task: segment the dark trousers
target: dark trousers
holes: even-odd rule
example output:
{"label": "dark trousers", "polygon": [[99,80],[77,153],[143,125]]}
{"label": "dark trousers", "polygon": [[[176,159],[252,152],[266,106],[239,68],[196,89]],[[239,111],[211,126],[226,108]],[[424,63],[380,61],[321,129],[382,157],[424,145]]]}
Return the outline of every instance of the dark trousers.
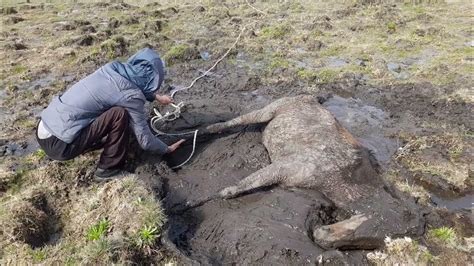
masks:
{"label": "dark trousers", "polygon": [[66,143],[54,136],[44,139],[37,138],[38,142],[47,155],[52,159],[61,161],[73,159],[79,155],[97,149],[103,148],[99,161],[98,167],[102,169],[107,169],[119,167],[125,162],[129,141],[129,120],[128,113],[123,107],[112,107],[101,115],[92,123],[87,127],[82,129],[78,137],[71,143]]}

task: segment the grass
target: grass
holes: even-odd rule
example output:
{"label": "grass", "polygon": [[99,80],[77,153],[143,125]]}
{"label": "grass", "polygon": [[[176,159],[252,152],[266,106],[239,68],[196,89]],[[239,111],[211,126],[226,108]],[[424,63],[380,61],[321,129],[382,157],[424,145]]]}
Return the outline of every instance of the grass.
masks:
{"label": "grass", "polygon": [[137,244],[140,247],[148,247],[153,246],[157,239],[159,235],[158,233],[159,233],[158,227],[154,226],[149,226],[145,225],[138,233]]}
{"label": "grass", "polygon": [[6,178],[6,180],[2,182],[4,184],[0,184],[11,194],[14,194],[20,191],[26,179],[25,177],[29,174],[29,170],[25,169],[18,169],[13,174]]}
{"label": "grass", "polygon": [[433,238],[441,241],[445,243],[453,243],[456,241],[457,237],[455,230],[452,227],[443,227],[431,229],[429,230],[428,235]]}
{"label": "grass", "polygon": [[385,240],[385,247],[383,251],[377,251],[368,253],[367,257],[371,264],[380,265],[430,265],[435,259],[435,258],[426,247],[421,245],[415,241],[408,237],[393,239],[387,237]]}
{"label": "grass", "polygon": [[270,60],[269,70],[281,69],[285,69],[289,67],[290,65],[289,61],[283,58],[277,57],[276,58],[272,58],[271,62]]}
{"label": "grass", "polygon": [[285,24],[280,24],[280,25],[264,27],[262,30],[262,37],[266,38],[275,39],[280,39],[287,35],[291,30],[291,28],[289,25]]}
{"label": "grass", "polygon": [[315,81],[318,83],[327,83],[333,81],[337,76],[339,72],[331,69],[323,69],[316,71],[314,71],[306,69],[301,69],[297,71],[297,76],[301,79],[311,82]]}
{"label": "grass", "polygon": [[12,69],[12,73],[16,75],[21,74],[27,71],[29,69],[25,66],[21,65],[15,65]]}
{"label": "grass", "polygon": [[390,33],[394,33],[396,31],[397,27],[396,23],[394,22],[388,22],[387,25],[387,31]]}
{"label": "grass", "polygon": [[47,257],[47,251],[44,249],[35,249],[31,251],[32,258],[34,263],[40,263],[44,261]]}
{"label": "grass", "polygon": [[189,45],[185,44],[180,44],[173,46],[165,53],[163,57],[166,62],[170,64],[181,61],[186,60],[193,53],[192,49]]}
{"label": "grass", "polygon": [[45,151],[42,149],[38,149],[38,150],[34,152],[34,156],[39,160],[40,160],[44,159],[47,155]]}
{"label": "grass", "polygon": [[102,238],[106,235],[110,225],[108,220],[104,218],[96,224],[91,227],[87,232],[86,238],[90,241],[96,241]]}
{"label": "grass", "polygon": [[[430,180],[429,175],[436,176],[445,181],[442,181],[461,189],[466,188],[469,178],[469,162],[468,155],[464,152],[466,143],[470,142],[469,137],[465,135],[465,132],[458,132],[456,133],[449,133],[427,136],[416,137],[414,136],[399,136],[403,139],[408,140],[406,152],[404,154],[397,156],[401,163],[409,170],[414,173],[416,177],[423,179],[428,176],[426,180]],[[434,150],[442,156],[434,156],[430,155]]]}
{"label": "grass", "polygon": [[127,51],[128,43],[123,36],[113,36],[113,37],[105,41],[100,44],[100,50],[103,55],[109,60],[117,59],[119,57],[123,56],[127,54]]}

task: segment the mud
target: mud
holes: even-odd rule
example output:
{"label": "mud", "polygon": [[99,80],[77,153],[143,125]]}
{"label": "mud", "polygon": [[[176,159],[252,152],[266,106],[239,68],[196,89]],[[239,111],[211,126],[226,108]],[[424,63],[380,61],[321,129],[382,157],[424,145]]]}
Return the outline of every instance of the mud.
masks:
{"label": "mud", "polygon": [[383,166],[387,166],[392,156],[396,151],[398,147],[397,141],[386,136],[384,128],[390,115],[377,107],[364,104],[360,99],[348,98],[344,98],[337,96],[333,96],[326,101],[323,105],[334,115],[339,122],[355,136],[356,136],[363,145],[373,151],[379,163]]}
{"label": "mud", "polygon": [[[270,162],[268,154],[261,141],[262,134],[265,124],[235,128],[224,136],[208,135],[199,135],[196,153],[189,163],[177,171],[161,168],[156,174],[164,177],[164,196],[163,200],[169,216],[168,236],[178,249],[191,259],[204,264],[235,263],[249,264],[254,263],[276,264],[280,265],[314,263],[321,260],[346,263],[360,263],[364,260],[363,251],[329,252],[315,244],[312,239],[312,231],[315,226],[330,224],[348,217],[349,214],[337,209],[331,201],[315,190],[285,190],[278,188],[270,188],[265,191],[251,194],[232,200],[214,200],[196,208],[181,213],[176,211],[180,205],[212,196],[222,189],[237,182],[257,170],[267,166]],[[377,158],[383,166],[387,165],[398,146],[397,142],[385,136],[384,126],[389,116],[382,110],[356,99],[334,96],[326,99],[324,106],[353,134],[364,144],[373,150]],[[235,93],[225,93],[225,97],[213,98],[212,101],[193,98],[184,93],[178,99],[186,101],[187,107],[181,118],[163,126],[163,130],[170,133],[185,132],[201,128],[213,123],[227,120],[237,115],[262,107],[272,101],[272,97],[261,93],[265,88],[256,91]],[[165,158],[170,167],[185,160],[191,151],[192,144],[189,139],[183,148],[171,156]],[[167,142],[172,143],[178,137],[162,137]],[[158,159],[145,156],[145,160],[160,163]]]}
{"label": "mud", "polygon": [[[231,43],[239,25],[246,25],[251,17],[261,21],[241,39],[234,51],[209,74],[188,91],[177,94],[176,101],[185,101],[187,109],[181,118],[162,127],[165,132],[188,132],[259,108],[280,97],[308,93],[321,95],[329,93],[324,105],[358,140],[373,151],[382,168],[398,172],[406,183],[422,185],[432,196],[427,210],[447,212],[452,217],[472,214],[472,184],[468,183],[466,191],[456,190],[438,175],[425,175],[422,180],[395,160],[393,154],[407,143],[400,135],[407,134],[416,137],[457,132],[473,136],[472,102],[450,97],[461,87],[468,87],[473,83],[458,66],[473,60],[467,55],[457,53],[456,44],[472,47],[465,21],[457,21],[455,25],[439,19],[445,17],[469,17],[460,13],[437,13],[427,6],[415,16],[396,5],[373,5],[370,10],[359,4],[342,8],[330,7],[321,12],[297,10],[290,2],[270,10],[267,18],[249,8],[241,10],[232,6],[188,6],[166,8],[162,5],[150,5],[143,9],[119,3],[76,4],[63,10],[51,5],[22,5],[17,8],[1,9],[5,28],[2,43],[8,63],[1,74],[5,81],[0,82],[0,124],[4,129],[0,142],[0,156],[22,156],[33,152],[38,148],[26,136],[34,135],[30,124],[52,96],[105,62],[109,56],[101,47],[102,41],[124,37],[123,49],[110,57],[124,56],[141,47],[133,42],[138,38],[165,53],[178,44],[188,44],[192,47],[185,59],[169,65],[169,84],[184,85],[208,68]],[[326,251],[315,245],[308,230],[316,225],[330,224],[348,217],[315,190],[285,190],[273,187],[232,200],[215,200],[183,213],[175,212],[181,203],[205,198],[268,165],[270,160],[261,139],[265,124],[234,129],[222,136],[199,134],[196,154],[188,164],[175,171],[169,169],[187,159],[192,149],[191,135],[184,135],[188,142],[173,155],[165,157],[166,165],[159,157],[139,152],[132,158],[132,168],[163,200],[169,215],[169,238],[185,256],[204,264],[240,263],[245,264],[303,264],[323,262],[361,264],[365,263],[364,251]],[[262,40],[261,28],[288,20],[294,29],[305,28],[312,32],[291,31],[280,40]],[[297,74],[300,68],[318,71],[327,68],[341,74],[321,85],[306,81]],[[438,157],[447,158],[444,150],[435,145],[426,154],[425,160],[432,163]],[[274,56],[290,61],[288,66],[269,71],[268,59]],[[461,70],[452,83],[442,86],[430,84],[432,77],[446,77]],[[366,48],[363,53],[351,50],[352,44],[341,50],[337,46],[348,40],[360,42]],[[440,215],[429,221],[430,226],[447,226],[448,216]],[[390,203],[382,200],[374,204],[360,203],[368,208],[390,208]],[[363,38],[368,31],[376,33],[367,36],[386,36],[387,40],[381,43]],[[394,21],[396,29],[386,35],[386,21]],[[52,12],[50,22],[32,12]],[[41,64],[59,54],[62,62]],[[79,20],[73,19],[82,12],[92,14]],[[162,137],[169,144],[180,137]],[[33,207],[41,219],[44,209]],[[460,156],[463,161],[470,156],[465,150]],[[433,48],[430,41],[446,45]],[[301,13],[301,18],[294,20],[293,12]],[[146,22],[139,19],[151,16],[156,18]],[[418,37],[407,39],[407,31]],[[386,44],[392,48],[380,54]],[[445,47],[452,47],[453,53],[446,53]],[[42,239],[36,247],[50,240]],[[205,25],[198,29],[190,24]],[[367,19],[358,20],[358,13]],[[466,143],[472,140],[466,137],[462,141]],[[365,68],[351,70],[355,66]],[[341,75],[349,71],[356,73]]]}

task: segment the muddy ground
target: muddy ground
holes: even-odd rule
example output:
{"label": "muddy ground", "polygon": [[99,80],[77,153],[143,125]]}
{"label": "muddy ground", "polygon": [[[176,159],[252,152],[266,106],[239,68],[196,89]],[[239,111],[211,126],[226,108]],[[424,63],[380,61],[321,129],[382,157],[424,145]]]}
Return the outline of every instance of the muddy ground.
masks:
{"label": "muddy ground", "polygon": [[[5,63],[1,68],[0,114],[2,129],[0,139],[2,204],[10,204],[17,195],[23,195],[43,177],[37,173],[39,167],[50,169],[51,163],[38,149],[33,138],[36,117],[53,96],[112,58],[125,58],[148,44],[163,54],[168,66],[168,78],[162,92],[167,93],[170,85],[185,85],[207,68],[232,44],[243,25],[248,26],[236,47],[225,60],[191,89],[177,93],[175,100],[186,104],[186,110],[179,119],[162,126],[165,132],[186,132],[257,109],[280,97],[307,94],[319,96],[327,109],[362,143],[373,151],[383,170],[383,176],[407,197],[415,199],[423,210],[427,222],[424,234],[415,238],[417,245],[428,248],[419,257],[412,247],[407,252],[414,262],[444,264],[450,260],[465,265],[472,250],[472,204],[474,196],[472,182],[473,130],[472,107],[472,14],[466,11],[467,3],[422,5],[404,4],[363,5],[359,4],[333,4],[273,3],[254,3],[262,13],[244,3],[156,4],[140,7],[124,4],[24,4],[2,9],[1,57]],[[169,168],[187,159],[193,146],[190,138],[176,154],[162,158],[136,150],[130,154],[128,168],[150,187],[157,204],[160,200],[169,219],[159,235],[164,237],[131,256],[111,256],[109,261],[133,261],[216,264],[250,264],[379,263],[368,259],[367,250],[326,251],[312,241],[308,232],[315,206],[330,206],[330,202],[316,190],[289,190],[273,187],[230,200],[215,200],[183,212],[176,211],[181,204],[211,195],[269,164],[270,160],[260,136],[266,125],[255,125],[237,129],[222,135],[199,135],[196,152],[191,161],[177,171]],[[74,184],[69,192],[76,196],[50,196],[62,199],[75,199],[101,188],[90,181],[96,153],[58,166],[63,170],[54,172],[61,187]],[[10,259],[14,255],[28,261],[64,260],[65,252],[52,252],[56,249],[64,250],[61,239],[15,252],[10,249],[22,240],[2,239],[3,256]],[[436,233],[439,228],[450,228],[455,233],[446,241]],[[407,261],[390,250],[387,245],[386,254],[397,262]],[[62,211],[57,211],[64,221],[69,221]],[[95,261],[106,261],[101,252]],[[58,210],[68,209],[68,204],[58,206]],[[67,171],[68,180],[60,179]],[[39,258],[30,254],[45,253]],[[175,139],[163,138],[169,143]]]}

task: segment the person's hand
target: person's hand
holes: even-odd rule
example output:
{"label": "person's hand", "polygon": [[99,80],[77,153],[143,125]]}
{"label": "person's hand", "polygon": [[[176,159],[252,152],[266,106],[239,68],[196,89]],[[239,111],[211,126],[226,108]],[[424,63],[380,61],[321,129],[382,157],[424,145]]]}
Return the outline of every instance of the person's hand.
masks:
{"label": "person's hand", "polygon": [[180,145],[184,142],[185,142],[185,139],[182,139],[169,146],[168,147],[168,153],[172,153],[173,152],[177,149],[178,149]]}
{"label": "person's hand", "polygon": [[160,95],[156,94],[155,97],[156,99],[160,104],[167,105],[174,102],[173,98],[169,97],[171,96],[165,95]]}

